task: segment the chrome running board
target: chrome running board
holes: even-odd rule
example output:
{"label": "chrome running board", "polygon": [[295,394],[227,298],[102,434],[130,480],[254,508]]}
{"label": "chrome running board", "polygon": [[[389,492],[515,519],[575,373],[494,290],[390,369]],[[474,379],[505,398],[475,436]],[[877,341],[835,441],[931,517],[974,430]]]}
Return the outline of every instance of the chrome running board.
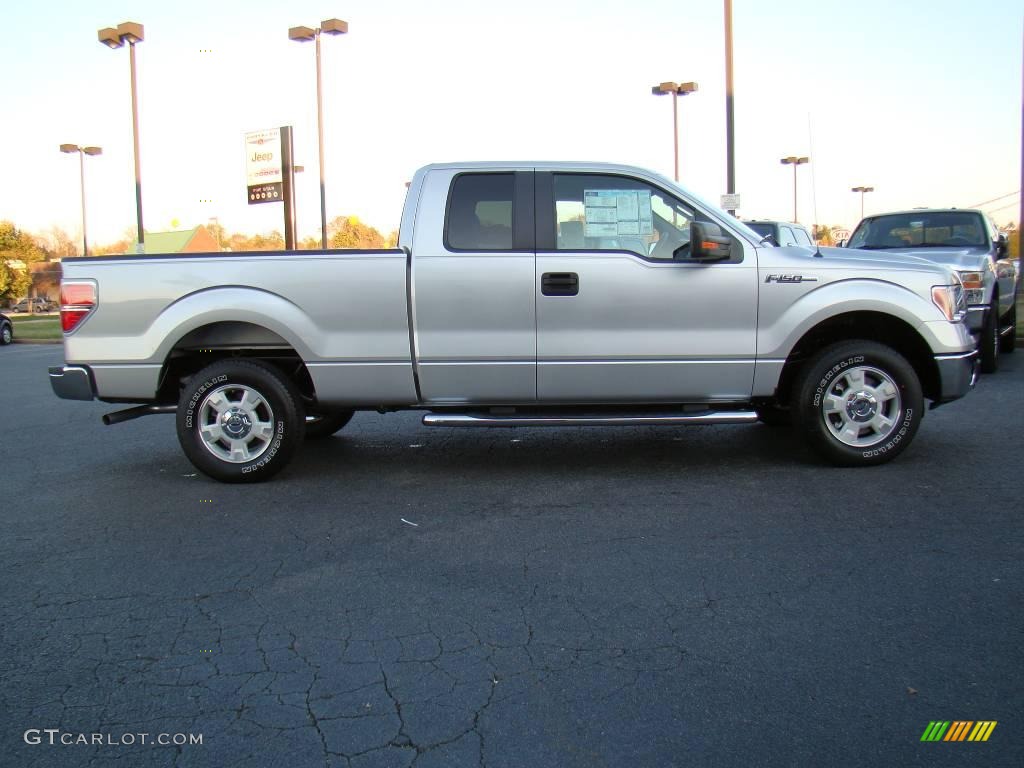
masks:
{"label": "chrome running board", "polygon": [[461,427],[534,427],[557,426],[631,426],[646,425],[661,426],[715,424],[744,424],[755,423],[758,419],[755,411],[700,411],[686,414],[670,413],[654,413],[565,416],[519,415],[449,413],[427,413],[421,422],[426,426]]}

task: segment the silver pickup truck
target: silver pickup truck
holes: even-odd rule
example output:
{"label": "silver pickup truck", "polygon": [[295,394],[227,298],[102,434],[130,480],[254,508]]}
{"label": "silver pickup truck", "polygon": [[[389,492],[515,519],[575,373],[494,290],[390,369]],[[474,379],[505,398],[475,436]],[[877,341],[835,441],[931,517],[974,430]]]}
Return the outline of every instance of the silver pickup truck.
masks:
{"label": "silver pickup truck", "polygon": [[261,481],[285,467],[304,438],[329,436],[345,425],[356,410],[422,409],[430,426],[669,425],[792,421],[822,457],[838,465],[879,465],[905,450],[919,428],[925,398],[935,405],[964,396],[976,379],[976,351],[964,322],[967,302],[956,272],[912,256],[853,254],[842,250],[767,246],[747,226],[653,172],[620,165],[559,163],[463,163],[428,166],[418,171],[409,187],[396,250],[194,254],[185,256],[126,256],[65,260],[61,307],[66,364],[49,371],[54,392],[64,398],[142,404],[105,415],[108,425],[150,413],[174,413],[181,446],[197,469],[223,482]]}
{"label": "silver pickup truck", "polygon": [[977,339],[981,372],[990,373],[997,371],[1000,352],[1013,352],[1015,347],[1016,301],[1019,290],[1018,267],[1008,256],[1007,236],[999,232],[989,216],[982,211],[966,209],[922,209],[869,216],[859,223],[846,246],[855,249],[915,255],[954,269],[962,279],[968,306],[967,327]]}

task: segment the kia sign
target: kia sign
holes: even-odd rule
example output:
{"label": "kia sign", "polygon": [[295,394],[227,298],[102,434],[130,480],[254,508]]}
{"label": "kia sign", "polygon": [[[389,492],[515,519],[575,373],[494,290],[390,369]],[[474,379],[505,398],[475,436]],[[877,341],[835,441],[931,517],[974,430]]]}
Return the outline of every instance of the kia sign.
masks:
{"label": "kia sign", "polygon": [[245,138],[247,188],[248,204],[256,204],[283,201],[283,160],[280,128],[246,133]]}

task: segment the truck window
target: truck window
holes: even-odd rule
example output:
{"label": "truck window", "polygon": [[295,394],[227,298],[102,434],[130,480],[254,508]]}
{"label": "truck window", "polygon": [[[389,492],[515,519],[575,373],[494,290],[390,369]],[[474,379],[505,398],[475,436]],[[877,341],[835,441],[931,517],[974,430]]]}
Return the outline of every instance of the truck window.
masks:
{"label": "truck window", "polygon": [[507,251],[513,249],[513,217],[514,173],[481,173],[477,174],[460,174],[454,180],[451,187],[445,229],[445,245],[451,250],[482,251]]}
{"label": "truck window", "polygon": [[814,246],[806,230],[799,228],[794,228],[793,230],[795,234],[797,243],[798,245]]}
{"label": "truck window", "polygon": [[605,250],[630,251],[644,258],[659,260],[672,260],[675,250],[689,242],[690,223],[694,220],[694,212],[660,190],[636,179],[625,177],[584,174],[555,174],[554,179],[554,192],[556,231],[556,246],[558,250]]}
{"label": "truck window", "polygon": [[796,245],[797,241],[792,229],[790,227],[779,225],[779,246],[787,246]]}

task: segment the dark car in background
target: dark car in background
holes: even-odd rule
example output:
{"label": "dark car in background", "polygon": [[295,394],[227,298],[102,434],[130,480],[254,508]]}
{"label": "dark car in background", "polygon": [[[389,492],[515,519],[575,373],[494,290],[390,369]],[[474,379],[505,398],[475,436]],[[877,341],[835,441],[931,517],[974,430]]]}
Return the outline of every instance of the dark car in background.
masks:
{"label": "dark car in background", "polygon": [[56,308],[56,304],[44,297],[35,297],[31,298],[24,298],[11,307],[11,311],[20,313],[43,312],[49,312]]}
{"label": "dark car in background", "polygon": [[748,220],[743,222],[751,229],[765,237],[769,237],[774,245],[783,246],[799,245],[810,247],[814,247],[814,241],[807,229],[802,224],[789,222],[764,220]]}
{"label": "dark car in background", "polygon": [[12,343],[13,339],[13,322],[5,315],[0,312],[0,345],[6,345]]}

